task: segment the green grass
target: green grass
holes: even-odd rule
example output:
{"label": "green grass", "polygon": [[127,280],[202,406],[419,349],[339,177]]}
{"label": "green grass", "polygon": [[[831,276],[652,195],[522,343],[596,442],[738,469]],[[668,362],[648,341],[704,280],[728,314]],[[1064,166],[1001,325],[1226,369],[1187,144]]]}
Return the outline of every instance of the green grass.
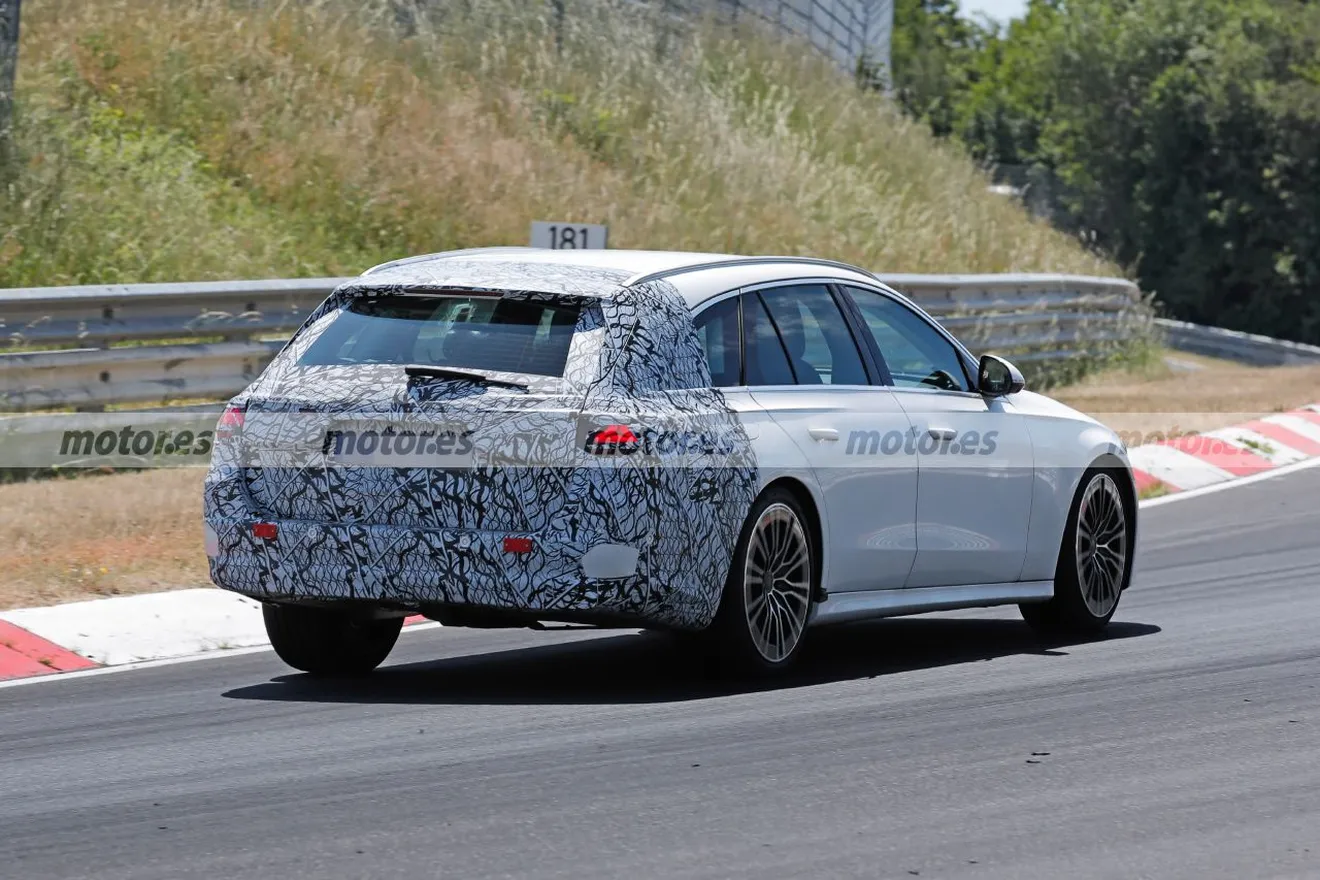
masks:
{"label": "green grass", "polygon": [[34,286],[228,277],[257,269],[300,272],[297,242],[273,208],[219,174],[197,147],[179,132],[166,130],[102,98],[78,80],[69,65],[60,64],[66,74],[55,94],[27,93],[20,105],[16,144],[23,162],[0,199],[0,286]]}
{"label": "green grass", "polygon": [[511,0],[469,0],[405,37],[379,3],[238,4],[220,0],[34,0],[26,5],[18,99],[17,164],[0,199],[0,286],[355,273],[386,258],[453,247],[524,243],[531,219],[608,222],[615,246],[813,254],[849,260],[880,271],[949,272],[1052,271],[1119,275],[1119,269],[985,189],[987,180],[962,153],[903,118],[881,94],[863,91],[816,54],[754,32],[660,28],[637,12],[596,0],[571,0],[568,25],[558,41],[543,4]]}
{"label": "green grass", "polygon": [[1239,442],[1248,448],[1267,456],[1274,454],[1276,450],[1272,444],[1267,443],[1244,437],[1238,437]]}
{"label": "green grass", "polygon": [[1142,489],[1139,493],[1139,500],[1147,500],[1162,497],[1170,494],[1170,490],[1167,484],[1161,482],[1157,482]]}

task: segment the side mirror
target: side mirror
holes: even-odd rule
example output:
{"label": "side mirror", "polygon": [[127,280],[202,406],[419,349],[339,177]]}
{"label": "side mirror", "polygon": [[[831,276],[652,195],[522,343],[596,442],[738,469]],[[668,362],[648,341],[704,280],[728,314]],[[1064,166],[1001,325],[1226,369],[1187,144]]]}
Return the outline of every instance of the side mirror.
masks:
{"label": "side mirror", "polygon": [[980,360],[978,374],[978,389],[982,395],[990,397],[1002,397],[1022,391],[1025,387],[1025,382],[1021,372],[1008,361],[993,355],[985,355]]}

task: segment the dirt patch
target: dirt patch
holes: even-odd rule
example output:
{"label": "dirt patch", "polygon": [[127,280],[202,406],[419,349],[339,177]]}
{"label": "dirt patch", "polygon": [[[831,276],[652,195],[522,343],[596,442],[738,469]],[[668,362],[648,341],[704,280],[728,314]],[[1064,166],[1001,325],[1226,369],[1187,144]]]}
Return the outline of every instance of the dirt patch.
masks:
{"label": "dirt patch", "polygon": [[201,525],[201,490],[204,468],[179,468],[0,485],[0,608],[40,606],[84,599],[209,585]]}
{"label": "dirt patch", "polygon": [[1320,401],[1320,366],[1259,368],[1181,353],[1168,353],[1142,368],[1098,373],[1079,383],[1047,391],[1050,396],[1096,418],[1120,432],[1138,432],[1145,436],[1196,433],[1234,425],[1267,414],[1285,411]]}

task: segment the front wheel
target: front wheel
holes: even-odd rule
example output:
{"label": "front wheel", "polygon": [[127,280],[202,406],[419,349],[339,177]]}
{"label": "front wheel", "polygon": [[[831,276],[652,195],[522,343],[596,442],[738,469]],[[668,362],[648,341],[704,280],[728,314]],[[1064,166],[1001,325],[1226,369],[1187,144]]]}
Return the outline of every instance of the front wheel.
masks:
{"label": "front wheel", "polygon": [[364,674],[376,668],[390,653],[400,633],[403,621],[402,617],[373,619],[338,609],[291,605],[266,604],[263,608],[265,626],[273,648],[283,661],[294,668],[317,675],[351,675]]}
{"label": "front wheel", "polygon": [[738,541],[718,613],[706,635],[715,654],[735,670],[757,672],[777,671],[790,665],[801,647],[815,587],[817,569],[814,545],[803,509],[793,494],[777,487],[764,494],[753,507]]}
{"label": "front wheel", "polygon": [[1048,635],[1094,634],[1103,630],[1113,616],[1122,593],[1130,581],[1132,564],[1131,553],[1133,532],[1130,514],[1113,472],[1097,468],[1085,474],[1069,515],[1055,575],[1055,595],[1049,602],[1020,605],[1020,610],[1026,622],[1038,631]]}

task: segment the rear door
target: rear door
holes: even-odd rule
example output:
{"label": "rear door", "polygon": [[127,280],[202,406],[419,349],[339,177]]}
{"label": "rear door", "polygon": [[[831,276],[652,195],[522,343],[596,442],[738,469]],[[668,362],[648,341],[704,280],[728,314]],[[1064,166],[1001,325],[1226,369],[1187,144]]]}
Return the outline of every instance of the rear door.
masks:
{"label": "rear door", "polygon": [[916,587],[1011,582],[1019,579],[1025,556],[1034,480],[1033,448],[1026,423],[1003,398],[986,399],[974,390],[966,359],[938,328],[904,303],[881,291],[858,287],[843,288],[865,326],[868,342],[892,379],[894,396],[912,422],[920,474],[916,521],[916,559],[907,586]]}
{"label": "rear door", "polygon": [[741,306],[747,384],[752,398],[770,414],[804,456],[819,487],[824,508],[828,592],[845,592],[904,587],[915,556],[916,461],[903,444],[911,429],[910,421],[863,352],[833,290],[824,282],[801,281],[760,287],[743,293]]}

